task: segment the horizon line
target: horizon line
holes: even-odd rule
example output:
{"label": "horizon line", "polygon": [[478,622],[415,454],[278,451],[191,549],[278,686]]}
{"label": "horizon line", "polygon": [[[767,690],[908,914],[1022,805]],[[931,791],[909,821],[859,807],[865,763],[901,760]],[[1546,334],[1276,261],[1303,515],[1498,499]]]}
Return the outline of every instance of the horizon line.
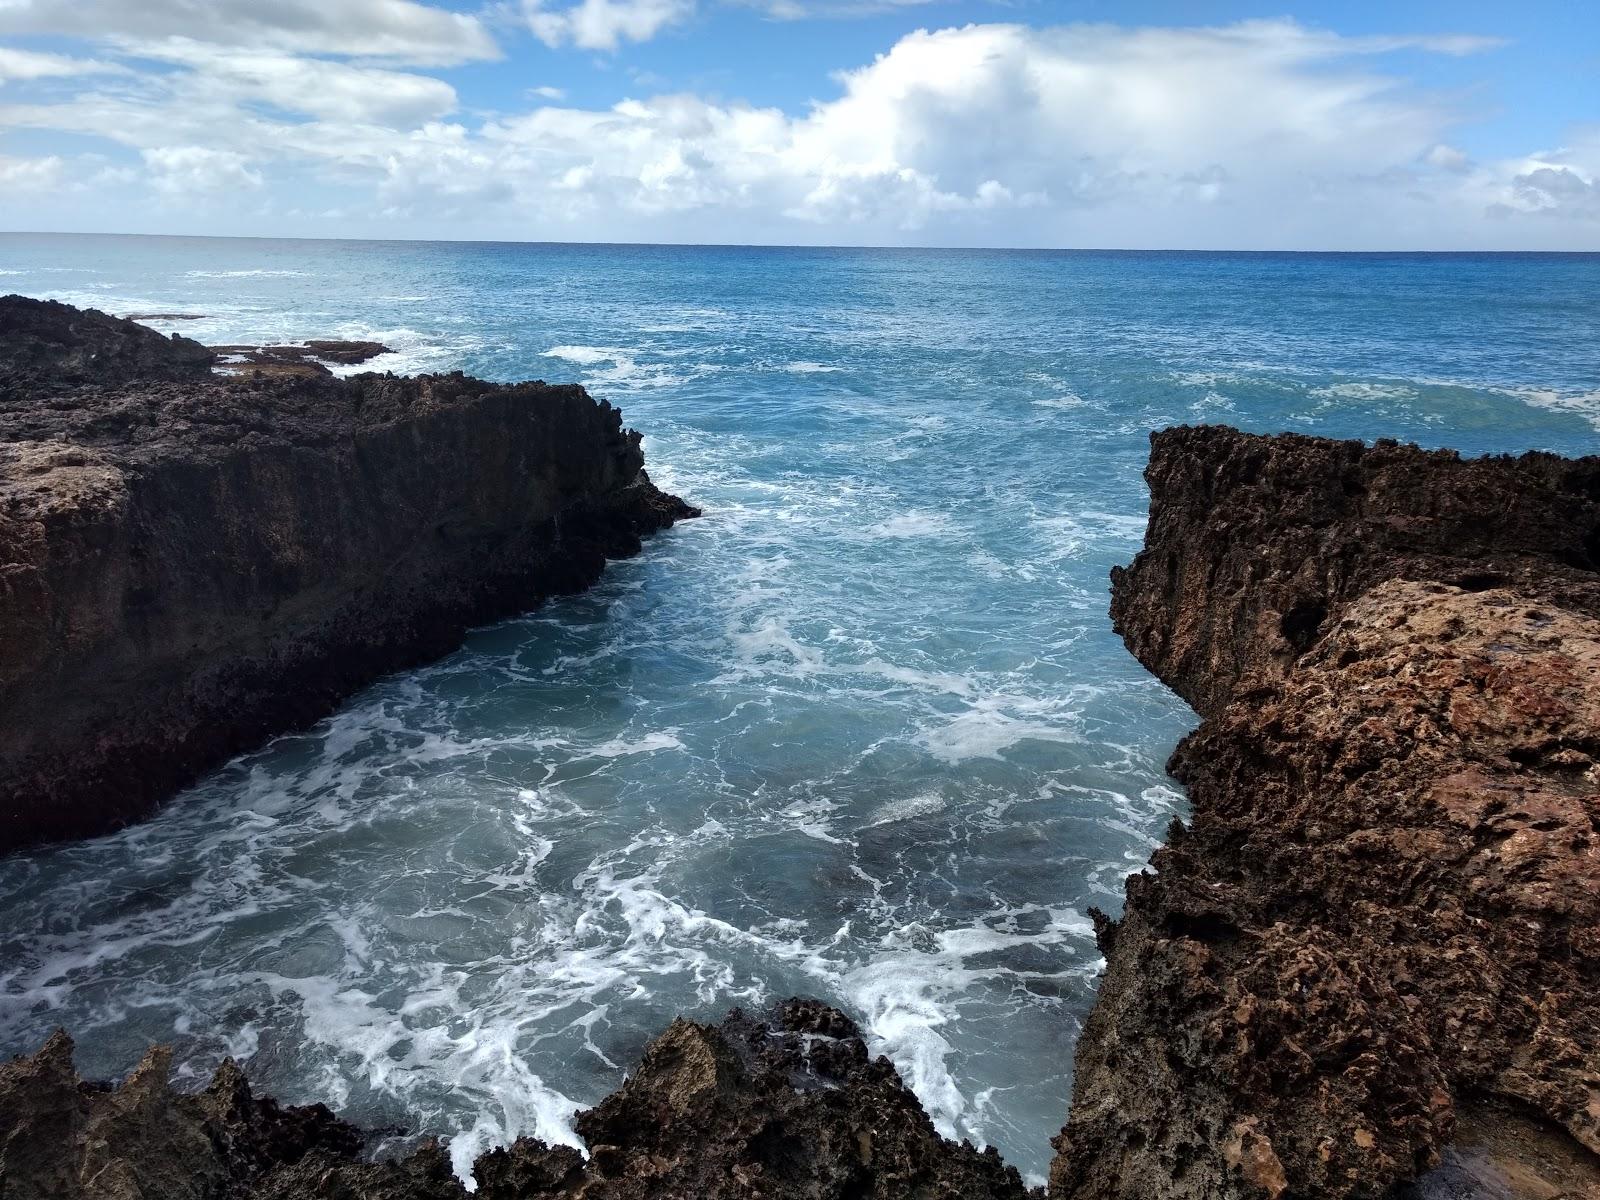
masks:
{"label": "horizon line", "polygon": [[681,249],[839,250],[955,252],[1158,254],[1310,255],[1493,255],[1598,257],[1600,250],[1459,249],[1395,248],[1340,249],[1096,246],[908,245],[858,243],[671,242],[590,240],[330,236],[326,235],[161,233],[104,231],[0,230],[0,237],[106,237],[223,241],[235,240],[426,245],[622,247]]}

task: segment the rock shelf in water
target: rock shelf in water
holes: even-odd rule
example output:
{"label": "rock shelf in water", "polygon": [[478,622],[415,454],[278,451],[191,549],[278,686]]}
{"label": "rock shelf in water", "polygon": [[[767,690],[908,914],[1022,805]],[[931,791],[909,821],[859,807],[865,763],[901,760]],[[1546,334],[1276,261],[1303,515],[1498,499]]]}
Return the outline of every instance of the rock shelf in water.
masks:
{"label": "rock shelf in water", "polygon": [[227,378],[213,374],[211,349],[91,310],[9,296],[0,300],[0,690],[0,853],[46,840],[103,833],[145,815],[160,799],[240,751],[327,714],[347,694],[386,672],[421,663],[455,647],[469,626],[528,609],[547,596],[588,587],[609,558],[637,553],[642,537],[696,511],[654,487],[644,470],[639,435],[623,428],[619,411],[575,385],[492,384],[463,375]]}
{"label": "rock shelf in water", "polygon": [[248,375],[257,373],[272,375],[324,376],[333,374],[327,364],[350,366],[362,364],[392,350],[381,342],[365,340],[312,339],[302,343],[285,345],[223,345],[210,347],[216,356],[216,370],[230,374]]}

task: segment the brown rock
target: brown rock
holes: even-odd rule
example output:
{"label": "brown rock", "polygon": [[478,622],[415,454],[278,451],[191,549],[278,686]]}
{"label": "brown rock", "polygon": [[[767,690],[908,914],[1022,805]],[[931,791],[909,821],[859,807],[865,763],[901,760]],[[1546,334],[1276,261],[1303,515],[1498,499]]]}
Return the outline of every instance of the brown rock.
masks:
{"label": "brown rock", "polygon": [[170,1051],[154,1048],[121,1086],[107,1087],[81,1084],[72,1065],[72,1042],[58,1031],[36,1055],[0,1065],[0,1194],[8,1200],[203,1200],[244,1195],[243,1188],[273,1169],[296,1163],[308,1153],[350,1155],[360,1143],[360,1136],[321,1107],[283,1109],[271,1100],[254,1100],[231,1062],[223,1065],[209,1091],[192,1096],[172,1092],[168,1080]]}
{"label": "brown rock", "polygon": [[637,553],[641,537],[697,511],[656,489],[644,471],[639,435],[623,428],[620,412],[575,386],[491,384],[464,376],[222,380],[181,343],[102,315],[15,298],[0,303],[0,316],[28,333],[5,353],[72,373],[73,383],[25,372],[0,373],[0,726],[0,852],[48,839],[100,833],[142,816],[171,791],[268,736],[315,720],[372,678],[453,649],[468,626],[530,608],[547,596],[579,590],[596,580],[607,559]]}
{"label": "brown rock", "polygon": [[1600,1150],[1600,938],[1600,741],[1600,459],[1568,461],[1546,455],[1464,461],[1452,453],[1205,428],[1171,430],[1153,437],[1151,526],[1139,558],[1114,577],[1113,613],[1131,649],[1206,718],[1169,764],[1188,789],[1194,816],[1128,885],[1126,915],[1102,939],[1109,966],[1078,1051],[1073,1105],[1052,1170],[1052,1195],[1090,1200],[1244,1196],[1283,1185],[1294,1198],[1377,1197],[1436,1166],[1455,1135],[1458,1111],[1491,1100],[1530,1112],[1560,1131],[1577,1160]]}

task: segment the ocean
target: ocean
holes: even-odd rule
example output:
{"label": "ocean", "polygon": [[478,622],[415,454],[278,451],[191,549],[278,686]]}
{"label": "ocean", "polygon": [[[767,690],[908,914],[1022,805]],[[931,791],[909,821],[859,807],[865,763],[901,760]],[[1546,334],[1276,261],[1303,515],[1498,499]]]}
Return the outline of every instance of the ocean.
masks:
{"label": "ocean", "polygon": [[1141,477],[1149,430],[1199,421],[1489,451],[1600,451],[1600,256],[1117,253],[353,242],[1,235],[0,288],[125,313],[197,313],[152,324],[212,342],[374,337],[394,348],[370,369],[581,381],[643,431],[651,475],[707,513],[658,537],[589,592],[473,633],[456,654],[366,688],[330,719],[235,760],[132,830],[0,861],[0,1054],[31,1052],[59,1024],[74,1034],[86,1076],[121,1075],[152,1041],[174,1043],[181,1075],[195,1083],[229,1053],[243,1060],[257,1089],[291,1102],[323,1101],[363,1125],[449,1136],[456,1165],[523,1133],[575,1144],[569,1117],[616,1086],[651,1036],[679,1013],[708,1019],[800,992],[838,1004],[897,1066],[943,1131],[995,1146],[1030,1178],[1041,1178],[1068,1104],[1072,1051],[1099,969],[1088,908],[1119,909],[1123,877],[1140,868],[1185,804],[1162,765],[1194,715],[1127,655],[1107,618],[1108,570],[1139,549],[1148,501]]}

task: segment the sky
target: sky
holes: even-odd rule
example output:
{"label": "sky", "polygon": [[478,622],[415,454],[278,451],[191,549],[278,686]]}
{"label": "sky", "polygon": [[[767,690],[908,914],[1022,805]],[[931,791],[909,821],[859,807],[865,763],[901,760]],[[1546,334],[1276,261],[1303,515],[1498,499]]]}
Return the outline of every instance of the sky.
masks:
{"label": "sky", "polygon": [[1179,0],[0,0],[0,230],[337,237],[718,243],[1232,249],[1453,249],[1600,250],[1600,5],[1584,0],[1282,1],[1289,9]]}

